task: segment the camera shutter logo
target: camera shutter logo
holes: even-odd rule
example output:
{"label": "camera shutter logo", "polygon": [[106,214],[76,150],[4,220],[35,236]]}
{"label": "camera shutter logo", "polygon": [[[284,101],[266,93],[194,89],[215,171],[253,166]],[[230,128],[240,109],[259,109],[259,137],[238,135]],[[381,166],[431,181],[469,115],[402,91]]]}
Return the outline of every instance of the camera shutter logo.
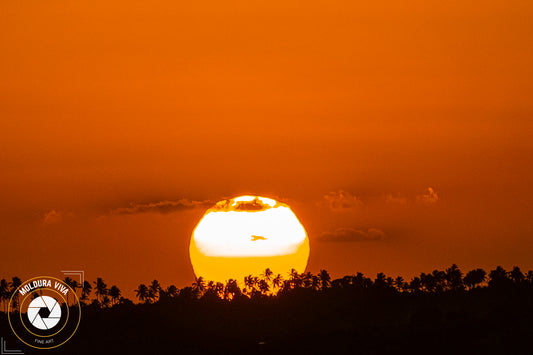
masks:
{"label": "camera shutter logo", "polygon": [[41,330],[47,330],[51,329],[56,326],[59,322],[61,318],[61,308],[58,301],[54,298],[49,296],[39,296],[30,303],[28,307],[27,316],[31,324],[35,327]]}

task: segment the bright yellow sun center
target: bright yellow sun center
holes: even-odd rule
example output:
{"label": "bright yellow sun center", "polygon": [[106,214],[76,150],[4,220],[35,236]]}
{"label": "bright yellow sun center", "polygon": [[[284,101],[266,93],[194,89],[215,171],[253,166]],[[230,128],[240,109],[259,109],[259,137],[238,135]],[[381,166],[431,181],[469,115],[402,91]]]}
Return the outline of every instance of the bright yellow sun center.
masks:
{"label": "bright yellow sun center", "polygon": [[242,196],[231,199],[221,201],[207,211],[193,232],[190,244],[190,252],[191,262],[196,276],[201,276],[208,280],[226,282],[229,278],[242,282],[245,276],[251,275],[258,276],[264,272],[266,268],[270,268],[275,274],[279,273],[286,277],[288,272],[293,268],[301,273],[305,271],[309,255],[309,241],[305,230],[295,215],[287,205],[268,198],[256,196]]}

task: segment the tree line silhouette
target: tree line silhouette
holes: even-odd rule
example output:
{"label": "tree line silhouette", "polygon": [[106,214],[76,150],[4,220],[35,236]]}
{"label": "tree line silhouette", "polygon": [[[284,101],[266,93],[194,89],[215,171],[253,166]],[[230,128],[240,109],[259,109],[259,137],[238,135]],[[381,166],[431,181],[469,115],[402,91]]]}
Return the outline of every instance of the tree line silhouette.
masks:
{"label": "tree line silhouette", "polygon": [[[225,353],[311,354],[346,353],[368,354],[413,353],[441,353],[530,354],[533,332],[533,271],[523,272],[517,267],[507,270],[499,266],[489,272],[479,268],[463,273],[455,264],[445,269],[422,273],[408,280],[379,273],[371,278],[359,273],[333,279],[327,271],[297,273],[295,269],[286,274],[275,274],[268,268],[260,275],[250,275],[239,281],[215,282],[198,277],[191,284],[180,289],[174,285],[164,286],[157,280],[138,285],[134,290],[135,300],[127,299],[117,285],[109,285],[101,278],[80,283],[70,278],[64,280],[77,294],[82,304],[82,320],[75,336],[64,345],[54,350],[57,354],[172,353],[186,354]],[[22,283],[19,277],[0,280],[0,299],[4,313],[12,293]],[[0,317],[0,335],[14,346],[18,341],[11,331],[6,317]],[[72,306],[75,299],[71,294],[67,301]],[[24,353],[33,354],[32,349],[24,348]]]}
{"label": "tree line silhouette", "polygon": [[[236,280],[230,279],[225,283],[206,280],[201,276],[196,277],[192,285],[180,289],[174,285],[163,288],[159,281],[155,279],[147,285],[142,283],[134,290],[139,303],[150,304],[177,298],[192,299],[212,299],[233,300],[237,298],[258,298],[282,296],[296,290],[308,290],[315,293],[322,293],[331,290],[362,290],[407,294],[437,294],[449,292],[468,291],[482,287],[492,289],[533,288],[533,271],[523,272],[516,265],[510,272],[499,266],[488,273],[481,268],[473,269],[465,274],[454,264],[444,270],[436,270],[413,277],[410,281],[406,281],[400,276],[393,278],[379,272],[374,279],[365,276],[360,272],[333,280],[325,269],[315,275],[310,272],[299,273],[293,268],[285,278],[280,274],[275,275],[269,267],[259,276],[247,275],[241,284]],[[67,276],[63,281],[70,286],[74,292],[81,290],[79,299],[83,306],[90,306],[94,308],[109,308],[116,305],[133,304],[133,301],[122,296],[122,291],[114,284],[110,288],[100,276],[93,283],[86,281],[81,284]],[[0,280],[0,299],[3,311],[7,312],[7,304],[12,294],[22,283],[20,277],[12,277],[10,281],[4,279]],[[18,295],[14,295],[14,302],[18,303]]]}

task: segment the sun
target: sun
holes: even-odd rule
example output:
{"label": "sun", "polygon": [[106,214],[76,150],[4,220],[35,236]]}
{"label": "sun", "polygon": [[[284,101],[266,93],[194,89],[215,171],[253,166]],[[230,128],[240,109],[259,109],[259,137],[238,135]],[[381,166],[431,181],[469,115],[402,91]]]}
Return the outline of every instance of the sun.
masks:
{"label": "sun", "polygon": [[195,275],[204,279],[223,282],[232,279],[242,282],[245,276],[252,275],[257,276],[263,273],[267,267],[275,273],[284,276],[293,268],[300,273],[305,272],[310,252],[309,239],[304,228],[288,205],[272,199],[258,196],[241,196],[217,202],[212,208],[208,209],[192,233],[189,250],[192,265]]}

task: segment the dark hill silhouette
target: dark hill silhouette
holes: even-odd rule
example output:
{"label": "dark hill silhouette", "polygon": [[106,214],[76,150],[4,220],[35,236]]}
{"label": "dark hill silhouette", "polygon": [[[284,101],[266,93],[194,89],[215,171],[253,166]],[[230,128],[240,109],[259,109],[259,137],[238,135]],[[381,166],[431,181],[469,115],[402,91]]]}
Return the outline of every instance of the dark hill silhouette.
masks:
{"label": "dark hill silhouette", "polygon": [[[85,295],[82,318],[78,332],[68,343],[50,353],[73,354],[202,354],[206,353],[279,354],[368,354],[413,353],[436,354],[533,354],[533,271],[523,274],[518,267],[509,272],[500,267],[487,273],[479,268],[463,274],[455,264],[446,270],[423,273],[407,282],[400,277],[392,278],[380,273],[373,280],[359,273],[332,280],[325,269],[318,274],[292,272],[284,279],[268,270],[261,276],[247,276],[241,289],[235,280],[229,280],[226,284],[211,282],[198,277],[192,285],[179,289],[174,286],[162,287],[156,279],[137,288],[138,305],[124,298],[116,285],[108,288],[103,279],[98,278],[91,290],[82,288],[78,291]],[[40,353],[20,344],[11,333],[5,317],[0,317],[0,334],[12,344],[24,349],[25,354]],[[9,297],[14,283],[1,280],[2,299]]]}

